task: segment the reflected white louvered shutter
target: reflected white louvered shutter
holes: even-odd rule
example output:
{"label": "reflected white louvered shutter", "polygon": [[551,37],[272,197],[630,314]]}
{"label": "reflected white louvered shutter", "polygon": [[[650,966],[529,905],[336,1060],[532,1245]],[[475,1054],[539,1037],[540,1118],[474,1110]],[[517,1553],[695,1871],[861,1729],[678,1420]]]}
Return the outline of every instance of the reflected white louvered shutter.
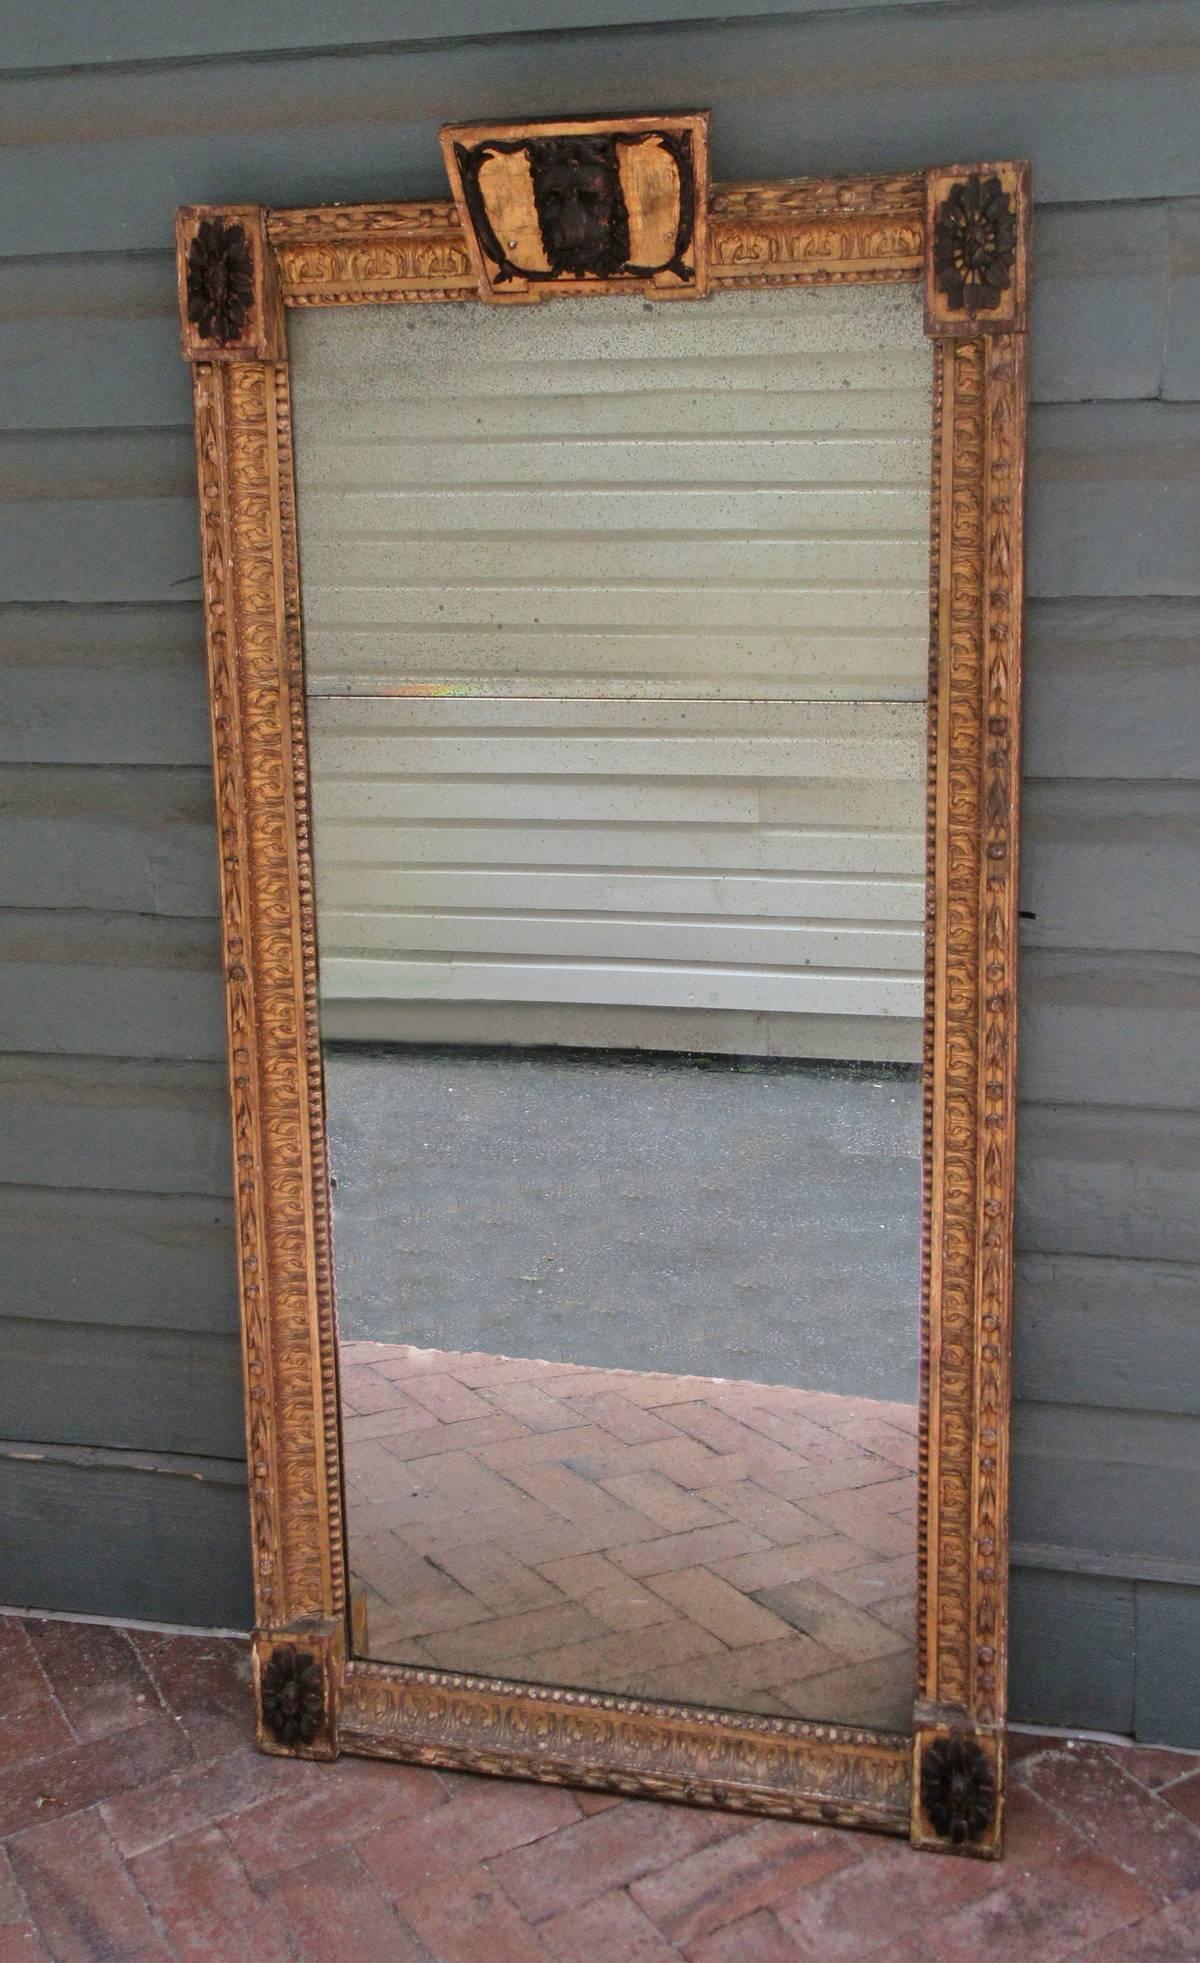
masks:
{"label": "reflected white louvered shutter", "polygon": [[314,779],[322,1001],[326,1033],[382,1040],[448,1035],[872,1057],[919,1055],[931,360],[915,292],[868,288],[724,295],[696,305],[562,300],[519,311],[468,305],[307,314],[293,326],[301,552]]}

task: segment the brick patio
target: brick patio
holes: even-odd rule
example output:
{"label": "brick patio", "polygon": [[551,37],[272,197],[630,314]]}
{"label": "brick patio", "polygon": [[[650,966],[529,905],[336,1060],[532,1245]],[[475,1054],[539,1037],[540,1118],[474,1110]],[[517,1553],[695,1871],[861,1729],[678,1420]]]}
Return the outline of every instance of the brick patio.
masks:
{"label": "brick patio", "polygon": [[1026,1736],[1014,1738],[1008,1859],[998,1865],[920,1854],[882,1838],[350,1760],[323,1767],[263,1757],[253,1749],[245,1642],[11,1617],[0,1619],[5,1718],[0,1747],[0,1963],[430,1963],[667,1963],[841,1963],[1188,1963],[1200,1953],[1200,1755]]}
{"label": "brick patio", "polygon": [[341,1349],[349,1551],[354,1579],[366,1597],[370,1654],[380,1659],[807,1718],[904,1728],[911,1708],[915,1601],[916,1407],[774,1386],[435,1351],[374,1342],[346,1342]]}

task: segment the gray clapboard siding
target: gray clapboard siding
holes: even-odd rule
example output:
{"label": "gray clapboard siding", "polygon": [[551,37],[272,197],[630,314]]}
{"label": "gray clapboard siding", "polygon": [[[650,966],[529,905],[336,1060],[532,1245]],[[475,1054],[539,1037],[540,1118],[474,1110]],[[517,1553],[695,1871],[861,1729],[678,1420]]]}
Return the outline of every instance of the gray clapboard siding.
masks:
{"label": "gray clapboard siding", "polygon": [[1134,1729],[1134,1678],[1136,1647],[1135,1585],[1131,1582],[1103,1577],[1018,1568],[1011,1575],[1011,1672],[1017,1695],[1016,1720],[1031,1724],[1061,1725],[1063,1709],[1071,1711],[1071,1725],[1120,1733]]}
{"label": "gray clapboard siding", "polygon": [[233,1214],[229,1199],[189,1195],[37,1187],[0,1184],[0,1313],[14,1318],[94,1324],[103,1329],[157,1329],[229,1338],[238,1335]]}
{"label": "gray clapboard siding", "polygon": [[89,430],[186,424],[190,418],[190,386],[186,368],[179,360],[174,255],[166,249],[132,257],[121,253],[0,261],[0,430]]}
{"label": "gray clapboard siding", "polygon": [[[159,429],[19,431],[0,436],[0,590],[9,601],[160,602],[199,596],[194,449],[189,427]],[[138,539],[138,553],[129,550],[132,538]]]}
{"label": "gray clapboard siding", "polygon": [[11,766],[0,768],[0,906],[76,908],[212,918],[218,909],[215,823],[211,777],[205,770]]}
{"label": "gray clapboard siding", "polygon": [[0,1437],[237,1459],[244,1449],[244,1423],[239,1381],[240,1343],[236,1333],[213,1335],[137,1326],[118,1328],[95,1323],[48,1321],[40,1317],[27,1319],[0,1318],[0,1353],[5,1358],[0,1380]]}
{"label": "gray clapboard siding", "polygon": [[53,1446],[0,1446],[0,1564],[7,1606],[88,1611],[95,1614],[205,1626],[248,1628],[252,1615],[244,1465],[212,1457],[171,1456]]}
{"label": "gray clapboard siding", "polygon": [[0,763],[110,765],[191,765],[208,771],[210,751],[203,620],[197,600],[154,606],[94,606],[59,604],[0,606]]}
{"label": "gray clapboard siding", "polygon": [[1072,1549],[1077,1562],[1089,1559],[1111,1574],[1138,1576],[1173,1570],[1193,1584],[1200,1583],[1200,1484],[1195,1475],[1200,1458],[1200,1418],[1168,1413],[1089,1408],[1027,1401],[1017,1408],[1013,1437],[1014,1491],[1010,1528],[1018,1562],[1027,1558],[1026,1548]]}
{"label": "gray clapboard siding", "polygon": [[1183,1264],[1071,1255],[1019,1255],[1016,1282],[1019,1308],[1015,1329],[1015,1395],[1022,1400],[1116,1409],[1168,1412],[1200,1417],[1200,1389],[1195,1366],[1197,1303],[1200,1298],[1200,1268]]}
{"label": "gray clapboard siding", "polygon": [[1169,206],[1168,233],[1169,294],[1164,355],[1163,395],[1169,400],[1200,401],[1200,202],[1179,201]]}
{"label": "gray clapboard siding", "polygon": [[0,912],[0,1047],[12,1051],[222,1061],[225,1055],[225,1025],[220,973],[220,943],[216,922],[79,911],[28,912],[14,909]]}
{"label": "gray clapboard siding", "polygon": [[1020,980],[1019,1081],[1022,1092],[1069,1105],[1153,1107],[1193,1110],[1200,1106],[1200,960],[1196,956],[1106,952],[1097,954],[1030,948],[1023,951]]}
{"label": "gray clapboard siding", "polygon": [[1118,598],[1031,600],[1025,610],[1024,770],[1028,778],[1179,779],[1200,780],[1200,603],[1190,598]]}
{"label": "gray clapboard siding", "polygon": [[1200,556],[1194,546],[1200,527],[1200,406],[1150,401],[1044,405],[1031,415],[1027,591],[1031,597],[1130,595],[1192,595],[1200,593]]}
{"label": "gray clapboard siding", "polygon": [[1035,228],[1030,327],[1030,391],[1035,402],[1154,398],[1160,391],[1167,298],[1166,257],[1169,208],[1165,202],[1126,205],[1048,206],[1039,203]]}
{"label": "gray clapboard siding", "polygon": [[0,1181],[58,1187],[89,1186],[136,1192],[225,1196],[230,1188],[229,1116],[225,1071],[223,1065],[91,1058],[0,1057],[0,1105],[6,1116],[0,1132]]}
{"label": "gray clapboard siding", "polygon": [[1024,787],[1021,895],[1023,944],[1030,947],[1121,950],[1195,954],[1200,950],[1200,784],[1035,779]]}
{"label": "gray clapboard siding", "polygon": [[[97,20],[86,0],[60,0],[51,21],[19,7],[5,7],[6,64],[13,69],[57,68],[70,65],[206,57],[240,51],[257,54],[264,48],[302,49],[384,43],[394,39],[399,25],[409,46],[468,34],[473,38],[513,33],[512,11],[490,0],[407,0],[401,18],[391,0],[341,0],[334,22],[323,8],[298,8],[289,0],[259,0],[251,15],[237,0],[218,0],[201,10],[164,8],[155,0],[125,0],[120,9]],[[520,28],[524,32],[623,27],[675,19],[676,0],[584,0],[584,5],[560,0],[522,0]],[[696,20],[806,14],[878,6],[880,0],[690,0],[689,17]],[[905,0],[908,6],[939,4],[941,0]],[[958,0],[962,5],[988,5],[992,0]]]}
{"label": "gray clapboard siding", "polygon": [[[112,498],[93,503],[46,499],[37,503],[14,503],[6,509],[0,541],[0,583],[11,598],[18,601],[45,599],[90,603],[130,603],[198,597],[200,590],[199,549],[194,510],[183,495],[177,498]],[[72,552],[63,553],[63,538],[72,540]],[[139,552],[129,551],[132,539],[138,540]]]}
{"label": "gray clapboard siding", "polygon": [[188,500],[195,493],[195,455],[190,427],[83,430],[24,430],[6,433],[0,440],[0,498],[12,504],[78,501],[88,504],[111,498],[115,500],[161,498]]}
{"label": "gray clapboard siding", "polygon": [[207,62],[201,92],[186,67],[147,65],[8,80],[0,98],[9,140],[4,205],[10,253],[161,250],[164,213],[177,203],[258,200],[275,205],[426,195],[440,186],[435,133],[440,122],[465,110],[477,116],[598,111],[652,94],[660,103],[709,105],[715,113],[714,173],[723,178],[924,167],[931,157],[1032,155],[1044,200],[1093,202],[1197,195],[1200,160],[1194,141],[1194,65],[1200,22],[1188,0],[1102,0],[1048,8],[1038,0],[999,9],[888,8],[737,26],[673,24],[586,36],[518,34],[498,40],[331,56]]}
{"label": "gray clapboard siding", "polygon": [[1070,1253],[1149,1260],[1200,1261],[1200,1212],[1195,1203],[1200,1175],[1200,1115],[1193,1112],[1126,1110],[1108,1107],[1082,1108],[1033,1103],[1027,1097],[1019,1115],[1016,1246],[1024,1253]]}
{"label": "gray clapboard siding", "polygon": [[1134,1728],[1139,1737],[1194,1748],[1200,1746],[1200,1698],[1196,1696],[1197,1658],[1200,1653],[1200,1588],[1142,1582],[1136,1587],[1136,1651]]}

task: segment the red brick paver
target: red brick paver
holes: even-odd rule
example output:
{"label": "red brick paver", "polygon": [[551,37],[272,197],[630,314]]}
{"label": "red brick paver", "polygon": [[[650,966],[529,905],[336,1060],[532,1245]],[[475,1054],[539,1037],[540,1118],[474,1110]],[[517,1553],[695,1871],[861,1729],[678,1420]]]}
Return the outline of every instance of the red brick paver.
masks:
{"label": "red brick paver", "polygon": [[1193,1817],[1200,1755],[1044,1737],[1014,1737],[1007,1859],[998,1865],[915,1854],[898,1840],[363,1761],[324,1766],[264,1758],[254,1750],[244,1642],[11,1618],[0,1621],[0,1646],[25,1720],[5,1774],[5,1833],[0,1839],[0,1963],[507,1963],[668,1963],[839,1963],[1193,1963],[1200,1954],[1200,1826]]}
{"label": "red brick paver", "polygon": [[341,1345],[350,1558],[368,1616],[368,1654],[386,1660],[769,1713],[903,1727],[911,1704],[915,1575],[915,1408],[789,1388],[351,1342]]}

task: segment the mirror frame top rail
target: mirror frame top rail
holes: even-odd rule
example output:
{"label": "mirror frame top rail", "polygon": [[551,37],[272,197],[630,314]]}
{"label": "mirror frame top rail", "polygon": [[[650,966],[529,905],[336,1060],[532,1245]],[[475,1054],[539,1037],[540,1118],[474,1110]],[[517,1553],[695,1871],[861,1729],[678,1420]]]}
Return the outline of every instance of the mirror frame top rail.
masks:
{"label": "mirror frame top rail", "polygon": [[[265,1751],[328,1759],[344,1751],[911,1835],[915,1845],[995,1858],[1002,1848],[1006,1669],[1021,597],[1025,468],[1029,168],[1017,162],[940,166],[920,173],[708,186],[706,115],[564,121],[450,129],[442,133],[457,198],[287,210],[185,206],[176,218],[183,353],[192,366],[220,869],[257,1629],[252,1640],[259,1740]],[[316,996],[316,952],[286,308],[475,301],[486,305],[552,304],[557,291],[620,293],[702,305],[705,291],[850,282],[923,282],[926,332],[933,340],[918,1615],[912,1737],[367,1661],[358,1655],[346,1574],[329,1190]],[[584,233],[555,217],[553,200],[519,210],[520,263],[497,260],[487,198],[507,219],[517,208],[500,172],[480,165],[536,155],[533,183],[566,154],[552,146],[582,143],[608,234]],[[631,239],[666,239],[651,266],[631,263]],[[665,222],[664,173],[678,174]]]}

